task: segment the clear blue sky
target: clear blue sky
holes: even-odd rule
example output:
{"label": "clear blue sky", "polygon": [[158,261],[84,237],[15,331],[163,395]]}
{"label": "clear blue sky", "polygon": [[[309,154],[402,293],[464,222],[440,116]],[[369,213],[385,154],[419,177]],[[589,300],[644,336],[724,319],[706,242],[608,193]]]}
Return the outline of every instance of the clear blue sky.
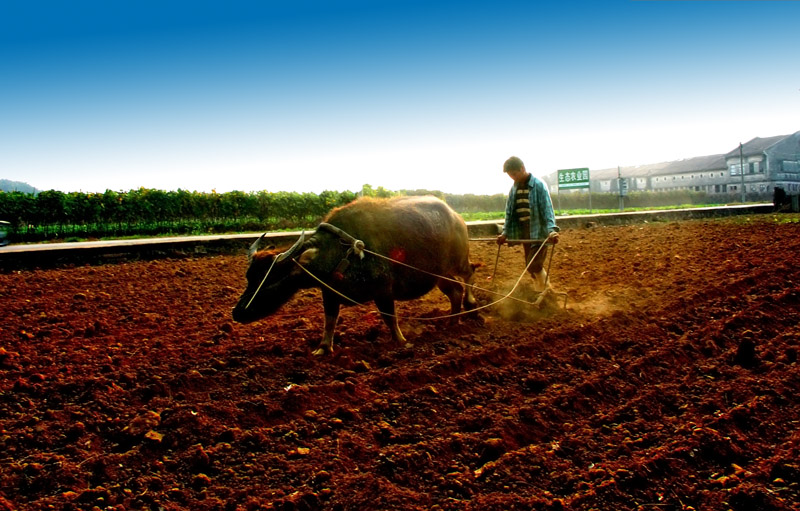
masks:
{"label": "clear blue sky", "polygon": [[507,156],[518,155],[535,175],[572,167],[609,168],[727,152],[751,138],[800,132],[799,1],[525,1],[347,0],[323,2],[299,0],[273,2],[136,0],[70,1],[5,0],[0,3],[0,178],[23,181],[41,189],[72,191],[127,190],[140,187],[205,191],[287,191],[360,190],[365,183],[390,189],[435,189],[451,193],[506,193],[511,182],[500,170]]}

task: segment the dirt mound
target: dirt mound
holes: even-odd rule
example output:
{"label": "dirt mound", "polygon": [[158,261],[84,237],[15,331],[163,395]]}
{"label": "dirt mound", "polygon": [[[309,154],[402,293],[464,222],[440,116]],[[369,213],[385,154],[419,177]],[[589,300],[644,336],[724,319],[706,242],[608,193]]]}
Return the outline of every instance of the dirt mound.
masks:
{"label": "dirt mound", "polygon": [[[309,354],[321,338],[322,309],[319,291],[303,291],[275,316],[246,327],[231,323],[230,311],[244,285],[245,257],[210,257],[0,274],[3,319],[0,349],[0,510],[88,509],[205,510],[484,510],[537,509],[790,510],[800,503],[800,372],[797,361],[800,344],[800,240],[795,217],[756,217],[563,231],[549,270],[555,294],[535,309],[526,276],[513,296],[456,325],[435,318],[450,307],[438,290],[417,301],[399,304],[401,327],[414,348],[394,346],[373,306],[343,309],[334,355],[317,359]],[[472,259],[484,263],[476,278],[482,305],[510,291],[523,270],[521,248],[502,248],[497,275],[491,280],[497,248],[490,243],[474,243]]]}

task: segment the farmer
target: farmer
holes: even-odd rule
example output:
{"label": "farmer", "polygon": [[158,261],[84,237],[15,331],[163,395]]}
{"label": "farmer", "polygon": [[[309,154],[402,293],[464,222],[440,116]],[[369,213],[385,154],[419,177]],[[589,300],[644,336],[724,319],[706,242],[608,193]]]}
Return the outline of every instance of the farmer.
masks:
{"label": "farmer", "polygon": [[[547,275],[544,265],[548,248],[543,242],[552,234],[548,241],[554,244],[558,242],[558,228],[555,223],[555,216],[549,192],[544,182],[526,171],[524,164],[520,158],[513,156],[504,163],[503,171],[514,181],[506,203],[505,220],[502,233],[496,238],[499,246],[508,241],[511,246],[514,240],[538,240],[538,242],[522,242],[526,266],[534,281],[534,289],[538,292],[543,292],[547,285]],[[535,254],[535,260],[530,261]]]}

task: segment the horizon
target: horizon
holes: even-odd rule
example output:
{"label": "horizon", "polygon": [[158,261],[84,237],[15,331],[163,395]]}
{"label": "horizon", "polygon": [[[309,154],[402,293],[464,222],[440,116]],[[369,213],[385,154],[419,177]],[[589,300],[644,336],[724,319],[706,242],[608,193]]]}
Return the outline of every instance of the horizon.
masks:
{"label": "horizon", "polygon": [[[232,192],[255,193],[265,192],[270,193],[304,193],[303,191],[291,190],[272,190],[268,189],[240,190],[229,190],[221,192],[215,189],[209,190],[192,190],[184,188],[170,189],[139,187],[124,190],[107,188],[101,191],[72,190],[68,191],[49,188],[42,189],[34,187],[28,183],[0,177],[0,182],[4,181],[15,184],[23,185],[34,189],[35,193],[54,190],[64,193],[75,193],[100,194],[110,191],[118,193],[128,193],[142,188],[168,192],[184,191],[194,193],[225,193]],[[376,190],[382,189],[393,193],[416,192],[423,191],[448,195],[476,195],[481,196],[504,195],[508,192],[481,193],[477,192],[454,193],[436,189],[419,188],[409,189],[390,189],[383,186],[370,183],[365,183],[356,189],[326,189],[319,192],[308,192],[317,195],[323,192],[344,193],[344,192],[361,193],[367,187]],[[668,161],[645,163],[599,169],[588,169],[593,172],[613,171],[615,169],[638,169],[642,167],[680,162],[697,158],[705,158],[713,156],[723,156],[731,151],[727,152],[687,157]],[[540,178],[554,177],[558,169],[548,173],[543,173],[536,176]],[[774,137],[754,137],[753,140]],[[789,134],[777,136],[792,136]],[[630,174],[622,177],[632,177]]]}
{"label": "horizon", "polygon": [[192,2],[117,4],[88,0],[79,10],[60,3],[35,1],[0,5],[0,110],[0,177],[44,190],[97,192],[143,188],[165,190],[279,192],[359,191],[366,184],[394,191],[424,189],[452,194],[505,195],[512,184],[501,168],[508,156],[520,156],[529,172],[539,177],[566,168],[604,169],[653,164],[727,152],[754,138],[796,133],[800,116],[800,70],[784,65],[795,60],[794,21],[800,16],[800,2],[708,2],[570,1],[550,4],[504,1],[495,3],[345,0],[332,5],[322,2]]}

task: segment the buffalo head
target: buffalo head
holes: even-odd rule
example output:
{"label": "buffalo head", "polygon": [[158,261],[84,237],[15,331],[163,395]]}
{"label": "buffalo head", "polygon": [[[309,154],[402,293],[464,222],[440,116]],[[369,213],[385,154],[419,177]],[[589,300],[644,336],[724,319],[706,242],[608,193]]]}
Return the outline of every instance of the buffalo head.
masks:
{"label": "buffalo head", "polygon": [[284,251],[276,250],[272,247],[260,251],[265,234],[252,244],[248,253],[249,267],[246,274],[247,286],[231,313],[235,322],[248,323],[261,319],[273,313],[303,287],[307,274],[292,260],[296,259],[303,263],[309,263],[316,255],[316,248],[304,248],[305,234],[303,233],[292,247]]}

